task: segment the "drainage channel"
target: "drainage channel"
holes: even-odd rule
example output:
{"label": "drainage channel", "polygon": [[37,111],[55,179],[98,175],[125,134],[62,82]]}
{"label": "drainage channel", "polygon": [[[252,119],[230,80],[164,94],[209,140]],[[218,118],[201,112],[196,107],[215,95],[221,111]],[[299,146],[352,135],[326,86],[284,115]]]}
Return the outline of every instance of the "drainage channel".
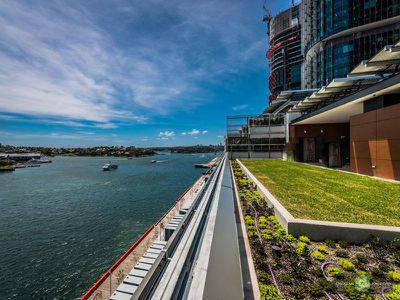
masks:
{"label": "drainage channel", "polygon": [[211,206],[216,189],[217,183],[221,178],[225,164],[226,156],[225,156],[211,174],[208,180],[201,190],[198,194],[191,207],[185,214],[182,220],[165,245],[160,245],[157,257],[152,260],[153,264],[147,271],[146,274],[133,294],[129,299],[181,299],[186,297],[187,295],[193,267],[199,254],[199,246],[203,238]]}

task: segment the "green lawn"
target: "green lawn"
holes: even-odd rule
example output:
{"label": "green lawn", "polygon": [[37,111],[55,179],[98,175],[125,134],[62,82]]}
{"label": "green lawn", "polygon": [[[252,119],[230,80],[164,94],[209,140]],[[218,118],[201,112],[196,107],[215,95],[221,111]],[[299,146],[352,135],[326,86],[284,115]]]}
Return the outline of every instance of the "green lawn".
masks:
{"label": "green lawn", "polygon": [[257,178],[285,207],[296,218],[343,222],[400,226],[400,184],[392,183],[363,176],[356,175],[333,170],[329,170],[303,164],[278,160],[258,159],[241,159],[241,161]]}

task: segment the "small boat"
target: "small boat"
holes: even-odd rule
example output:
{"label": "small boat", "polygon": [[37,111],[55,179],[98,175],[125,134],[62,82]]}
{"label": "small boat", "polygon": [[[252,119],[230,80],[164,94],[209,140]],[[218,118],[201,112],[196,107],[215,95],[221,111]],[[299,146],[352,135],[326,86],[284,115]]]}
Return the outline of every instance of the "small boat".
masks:
{"label": "small boat", "polygon": [[156,160],[152,160],[151,163],[157,163],[157,161]]}
{"label": "small boat", "polygon": [[118,167],[117,165],[108,163],[109,164],[106,164],[102,167],[103,171],[108,171],[117,169]]}

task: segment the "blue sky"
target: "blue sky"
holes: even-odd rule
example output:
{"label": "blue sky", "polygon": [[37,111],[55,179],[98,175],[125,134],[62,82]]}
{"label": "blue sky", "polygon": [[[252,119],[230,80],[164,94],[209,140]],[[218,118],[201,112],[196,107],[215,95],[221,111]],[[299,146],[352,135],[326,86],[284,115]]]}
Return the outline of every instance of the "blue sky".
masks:
{"label": "blue sky", "polygon": [[[267,45],[266,25],[261,22],[263,1],[214,0],[168,1],[151,0],[77,1],[7,1],[0,1],[0,143],[13,145],[58,146],[132,145],[143,146],[211,144],[222,143],[227,115],[260,113],[267,104],[267,63],[265,56]],[[289,5],[290,1],[267,1],[274,13]]]}

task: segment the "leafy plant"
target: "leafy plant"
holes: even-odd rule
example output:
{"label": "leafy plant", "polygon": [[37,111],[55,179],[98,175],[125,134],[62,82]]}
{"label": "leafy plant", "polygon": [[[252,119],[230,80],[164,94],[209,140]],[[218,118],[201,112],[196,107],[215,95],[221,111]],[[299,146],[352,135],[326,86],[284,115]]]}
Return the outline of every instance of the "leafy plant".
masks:
{"label": "leafy plant", "polygon": [[400,250],[396,251],[393,253],[394,260],[395,258],[395,262],[399,267],[400,265]]}
{"label": "leafy plant", "polygon": [[300,242],[307,243],[307,244],[310,243],[310,239],[306,236],[302,235],[303,236],[299,236],[299,238],[298,238]]}
{"label": "leafy plant", "polygon": [[259,289],[260,289],[261,299],[266,300],[281,300],[283,299],[279,294],[274,285],[268,284],[269,285],[264,284],[260,284]]}
{"label": "leafy plant", "polygon": [[271,235],[271,230],[265,229],[264,228],[261,232],[262,235],[265,240],[271,240],[274,238]]}
{"label": "leafy plant", "polygon": [[297,285],[293,285],[290,290],[291,295],[292,295],[297,299],[305,299],[306,297],[305,290],[303,286]]}
{"label": "leafy plant", "polygon": [[246,215],[245,218],[245,222],[248,226],[255,225],[255,223],[253,219],[250,215]]}
{"label": "leafy plant", "polygon": [[325,279],[321,279],[316,282],[311,284],[310,287],[310,294],[315,297],[320,297],[324,295],[324,292],[333,292],[335,289],[335,287],[333,283]]}
{"label": "leafy plant", "polygon": [[337,250],[335,253],[337,257],[348,258],[349,256],[348,252],[344,250]]}
{"label": "leafy plant", "polygon": [[341,241],[338,241],[339,246],[342,248],[348,248],[348,242],[344,240],[339,240]]}
{"label": "leafy plant", "polygon": [[399,300],[400,298],[400,285],[396,284],[394,284],[392,290],[389,292],[385,293],[386,298],[389,300]]}
{"label": "leafy plant", "polygon": [[317,250],[312,253],[312,257],[316,260],[320,261],[324,261],[325,259],[325,255],[320,252],[320,251]]}
{"label": "leafy plant", "polygon": [[325,242],[327,246],[334,249],[335,247],[336,249],[336,243],[332,240],[326,240]]}
{"label": "leafy plant", "polygon": [[356,270],[356,274],[359,276],[363,276],[362,275],[366,276],[371,279],[372,277],[372,275],[365,271],[360,270]]}
{"label": "leafy plant", "polygon": [[318,251],[326,254],[328,253],[328,249],[324,246],[322,245],[318,245],[317,248]]}
{"label": "leafy plant", "polygon": [[329,275],[335,278],[339,279],[344,277],[344,273],[340,268],[336,267],[329,267],[327,270]]}
{"label": "leafy plant", "polygon": [[372,296],[365,294],[364,294],[355,288],[354,284],[346,284],[344,287],[345,295],[351,300],[373,300]]}
{"label": "leafy plant", "polygon": [[347,271],[351,271],[355,270],[355,265],[350,261],[344,258],[340,258],[342,259],[339,259],[339,264],[343,269]]}
{"label": "leafy plant", "polygon": [[301,241],[297,243],[296,248],[296,253],[301,256],[306,256],[308,253],[308,246],[305,242],[301,242]]}
{"label": "leafy plant", "polygon": [[283,284],[288,285],[290,285],[293,281],[293,277],[288,274],[283,274],[282,276],[281,274],[280,280]]}
{"label": "leafy plant", "polygon": [[381,263],[379,266],[379,269],[384,272],[386,273],[390,271],[391,271],[392,267],[391,269],[391,266],[385,263]]}
{"label": "leafy plant", "polygon": [[400,282],[400,273],[393,271],[389,271],[386,275],[386,277],[394,281],[395,282]]}
{"label": "leafy plant", "polygon": [[276,238],[280,238],[284,236],[285,234],[286,236],[286,231],[284,230],[282,226],[278,225],[280,226],[276,226],[274,236]]}
{"label": "leafy plant", "polygon": [[275,216],[272,215],[268,217],[268,220],[274,224],[274,225],[278,225],[279,223],[279,222]]}
{"label": "leafy plant", "polygon": [[356,255],[356,259],[361,263],[365,263],[364,264],[368,263],[368,259],[365,255],[361,253],[357,253]]}
{"label": "leafy plant", "polygon": [[266,284],[270,284],[271,282],[270,274],[269,273],[264,271],[260,271],[259,274],[258,278],[260,282]]}
{"label": "leafy plant", "polygon": [[296,240],[296,239],[293,235],[289,234],[286,234],[284,237],[284,239],[288,241],[289,242],[295,242]]}

